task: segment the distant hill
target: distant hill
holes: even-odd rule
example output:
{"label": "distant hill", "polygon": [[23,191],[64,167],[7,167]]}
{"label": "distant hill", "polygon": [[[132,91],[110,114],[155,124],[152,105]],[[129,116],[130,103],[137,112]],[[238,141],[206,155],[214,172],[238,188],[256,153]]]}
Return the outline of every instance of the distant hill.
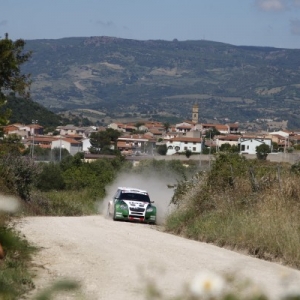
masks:
{"label": "distant hill", "polygon": [[64,116],[59,115],[49,110],[42,105],[31,100],[12,96],[8,96],[7,100],[7,104],[1,108],[2,110],[7,109],[11,109],[11,115],[9,119],[10,124],[17,123],[27,124],[31,124],[33,120],[36,121],[46,129],[44,130],[54,130],[57,126],[72,123],[76,125],[90,125],[87,121],[72,115]]}
{"label": "distant hill", "polygon": [[32,57],[22,71],[31,73],[33,82],[31,91],[33,100],[55,112],[80,110],[80,116],[86,116],[82,109],[99,113],[98,117],[103,122],[124,117],[136,117],[169,120],[191,119],[191,108],[194,103],[199,103],[201,122],[230,120],[228,121],[251,122],[256,119],[288,120],[289,128],[300,127],[300,105],[300,50],[259,47],[238,46],[202,40],[196,41],[171,41],[155,40],[141,41],[108,37],[97,37],[83,38],[79,37],[53,40],[26,40],[26,49],[34,51]]}

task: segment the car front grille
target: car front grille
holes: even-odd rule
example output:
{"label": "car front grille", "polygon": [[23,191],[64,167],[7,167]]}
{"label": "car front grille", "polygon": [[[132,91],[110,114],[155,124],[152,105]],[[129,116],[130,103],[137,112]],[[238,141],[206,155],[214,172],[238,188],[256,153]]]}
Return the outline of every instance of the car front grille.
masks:
{"label": "car front grille", "polygon": [[146,210],[144,208],[134,207],[130,207],[130,211],[135,212],[143,212]]}

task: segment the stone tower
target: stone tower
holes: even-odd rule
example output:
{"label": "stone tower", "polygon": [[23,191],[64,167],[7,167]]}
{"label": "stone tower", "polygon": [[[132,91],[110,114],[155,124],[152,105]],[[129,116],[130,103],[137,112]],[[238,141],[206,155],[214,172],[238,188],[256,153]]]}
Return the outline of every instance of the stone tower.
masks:
{"label": "stone tower", "polygon": [[192,121],[194,124],[198,124],[199,122],[199,109],[198,104],[194,104],[193,106],[192,113]]}

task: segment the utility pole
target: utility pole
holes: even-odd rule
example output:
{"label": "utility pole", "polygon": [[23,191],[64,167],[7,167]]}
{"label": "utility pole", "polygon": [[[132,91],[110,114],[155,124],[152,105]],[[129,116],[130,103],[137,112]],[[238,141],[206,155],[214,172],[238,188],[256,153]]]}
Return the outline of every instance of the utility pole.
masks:
{"label": "utility pole", "polygon": [[62,140],[60,135],[60,149],[59,156],[59,160],[61,163],[62,150],[61,151],[62,145]]}
{"label": "utility pole", "polygon": [[31,154],[32,156],[32,160],[34,157],[34,142],[35,128],[35,124],[38,124],[38,120],[32,120],[33,128],[32,144],[32,150]]}
{"label": "utility pole", "polygon": [[210,132],[210,140],[209,155],[209,169],[210,171],[211,163],[211,148],[212,144],[211,137],[211,130]]}

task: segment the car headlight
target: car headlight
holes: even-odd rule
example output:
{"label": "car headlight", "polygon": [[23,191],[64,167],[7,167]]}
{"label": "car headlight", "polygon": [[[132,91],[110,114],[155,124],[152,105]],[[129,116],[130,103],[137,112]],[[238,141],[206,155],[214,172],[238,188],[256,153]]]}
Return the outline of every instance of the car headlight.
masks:
{"label": "car headlight", "polygon": [[155,210],[151,207],[148,207],[147,210],[147,212],[153,212]]}
{"label": "car headlight", "polygon": [[121,208],[119,209],[127,210],[128,208],[129,207],[125,204],[121,204],[119,207]]}

